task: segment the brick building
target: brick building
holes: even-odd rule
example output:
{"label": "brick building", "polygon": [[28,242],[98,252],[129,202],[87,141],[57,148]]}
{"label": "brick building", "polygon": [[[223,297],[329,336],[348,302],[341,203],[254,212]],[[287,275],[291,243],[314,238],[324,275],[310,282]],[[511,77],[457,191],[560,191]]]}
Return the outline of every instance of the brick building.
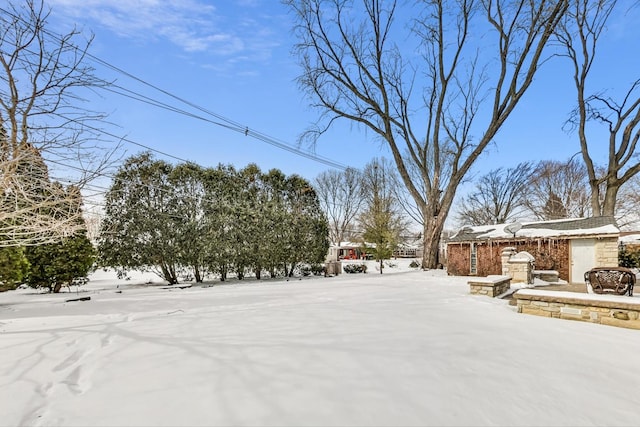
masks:
{"label": "brick building", "polygon": [[560,278],[572,283],[584,283],[583,273],[596,266],[618,266],[618,242],[619,230],[613,217],[596,217],[592,218],[568,219],[550,221],[530,222],[470,227],[464,227],[447,241],[447,270],[450,275],[473,276],[501,275],[501,251],[507,247],[514,247],[517,252],[526,251],[535,257],[535,270],[557,270]]}

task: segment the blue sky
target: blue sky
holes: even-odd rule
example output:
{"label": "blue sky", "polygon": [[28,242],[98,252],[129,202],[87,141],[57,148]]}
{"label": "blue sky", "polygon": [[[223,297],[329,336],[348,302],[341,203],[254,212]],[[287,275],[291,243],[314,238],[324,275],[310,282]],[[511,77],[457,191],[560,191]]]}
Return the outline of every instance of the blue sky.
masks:
{"label": "blue sky", "polygon": [[[50,0],[53,25],[63,33],[74,23],[86,33],[95,33],[95,39],[90,52],[98,58],[164,90],[228,119],[294,146],[300,134],[318,118],[318,112],[310,109],[295,81],[301,70],[291,53],[295,40],[292,34],[292,17],[278,0],[232,0],[216,1],[194,0]],[[263,170],[278,168],[288,174],[296,173],[311,179],[330,167],[290,153],[226,128],[160,109],[106,91],[94,102],[96,108],[110,113],[111,131],[128,139],[183,159],[194,161],[204,166],[214,166],[221,163],[242,167],[251,162],[257,163]],[[480,174],[497,167],[512,167],[522,161],[548,159],[565,160],[579,151],[576,135],[566,133],[562,127],[573,105],[573,90],[567,66],[559,58],[544,65],[528,93],[489,149],[477,164],[474,173]],[[626,18],[614,17],[603,43],[594,89],[614,92],[626,88],[633,79],[639,77],[640,63],[638,52],[638,13],[636,9]],[[342,122],[321,139],[315,149],[317,154],[348,166],[361,167],[373,157],[387,155],[386,147],[361,129]],[[97,64],[97,74],[108,79],[114,79],[123,87],[175,106],[188,108],[132,79]],[[124,144],[129,156],[143,149],[133,144]]]}

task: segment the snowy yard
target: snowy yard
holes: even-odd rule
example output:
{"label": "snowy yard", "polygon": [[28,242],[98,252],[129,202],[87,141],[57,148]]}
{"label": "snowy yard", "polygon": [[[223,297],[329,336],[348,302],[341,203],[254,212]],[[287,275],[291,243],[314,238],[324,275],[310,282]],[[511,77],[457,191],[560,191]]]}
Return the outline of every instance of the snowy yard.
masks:
{"label": "snowy yard", "polygon": [[160,286],[136,286],[135,280],[124,282],[99,272],[80,294],[92,296],[87,302],[64,302],[77,294],[39,295],[28,289],[0,294],[0,425],[128,426],[145,425],[561,425],[638,425],[640,418],[640,331],[517,314],[505,301],[470,295],[466,277],[447,277],[444,271],[397,271],[393,274],[364,274],[288,281],[274,280],[168,290]]}

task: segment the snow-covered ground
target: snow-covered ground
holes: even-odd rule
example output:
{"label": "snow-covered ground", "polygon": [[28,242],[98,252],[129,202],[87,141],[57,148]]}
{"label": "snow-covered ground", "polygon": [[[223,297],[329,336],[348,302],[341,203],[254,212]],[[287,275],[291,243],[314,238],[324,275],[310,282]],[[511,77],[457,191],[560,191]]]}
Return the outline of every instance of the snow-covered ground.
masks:
{"label": "snow-covered ground", "polygon": [[[118,281],[112,273],[97,272],[81,292],[52,295],[23,290],[0,294],[0,424],[85,426],[190,425],[495,425],[528,426],[637,425],[640,421],[640,331],[519,314],[504,300],[469,295],[466,277],[447,277],[445,271],[416,271],[400,266],[376,273],[296,280],[247,281],[215,286],[167,289],[159,284],[140,286],[155,277],[139,275],[128,281]],[[79,296],[92,296],[90,301],[64,302]]]}

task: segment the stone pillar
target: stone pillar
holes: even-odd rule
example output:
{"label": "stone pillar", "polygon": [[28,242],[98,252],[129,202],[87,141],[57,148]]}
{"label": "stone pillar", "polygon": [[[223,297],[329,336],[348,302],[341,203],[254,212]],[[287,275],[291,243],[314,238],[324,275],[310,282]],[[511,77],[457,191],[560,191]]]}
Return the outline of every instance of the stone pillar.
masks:
{"label": "stone pillar", "polygon": [[520,283],[533,284],[533,271],[535,258],[529,253],[525,251],[512,255],[508,262],[513,283]]}
{"label": "stone pillar", "polygon": [[596,240],[595,245],[596,264],[595,267],[618,267],[618,241],[615,237],[613,238],[604,238]]}
{"label": "stone pillar", "polygon": [[513,247],[507,247],[502,250],[501,254],[502,274],[504,276],[509,276],[513,278],[513,277],[510,271],[509,265],[509,261],[512,256],[516,254],[516,249]]}

